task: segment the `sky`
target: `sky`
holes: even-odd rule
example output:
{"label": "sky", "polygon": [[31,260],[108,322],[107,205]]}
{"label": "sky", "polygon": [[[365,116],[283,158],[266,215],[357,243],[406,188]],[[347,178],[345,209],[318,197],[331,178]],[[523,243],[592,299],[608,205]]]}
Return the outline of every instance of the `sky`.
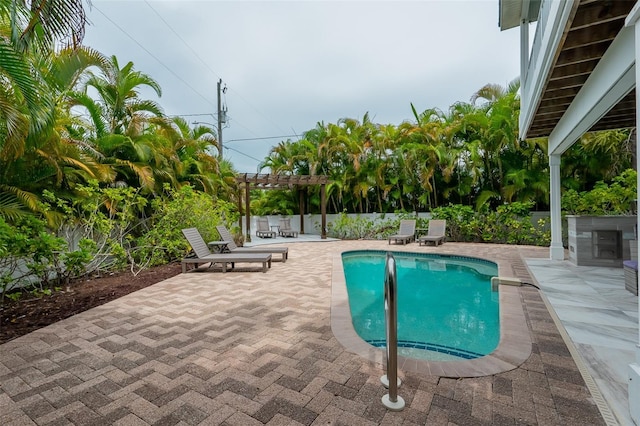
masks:
{"label": "sky", "polygon": [[296,140],[319,123],[336,123],[343,118],[362,119],[367,112],[373,123],[397,125],[412,118],[411,103],[420,112],[432,107],[445,111],[456,102],[468,102],[475,92],[488,83],[505,85],[519,76],[519,32],[515,30],[500,32],[498,25],[498,0],[346,1],[279,1],[93,0],[87,11],[88,21],[84,44],[108,56],[115,55],[121,67],[131,60],[135,69],[152,77],[163,89],[159,99],[152,90],[141,90],[141,98],[156,100],[168,116],[182,116],[190,122],[197,121],[217,125],[217,84],[220,79],[225,90],[220,99],[227,109],[227,121],[222,132],[225,159],[230,160],[239,173],[255,173],[271,148],[283,140]]}

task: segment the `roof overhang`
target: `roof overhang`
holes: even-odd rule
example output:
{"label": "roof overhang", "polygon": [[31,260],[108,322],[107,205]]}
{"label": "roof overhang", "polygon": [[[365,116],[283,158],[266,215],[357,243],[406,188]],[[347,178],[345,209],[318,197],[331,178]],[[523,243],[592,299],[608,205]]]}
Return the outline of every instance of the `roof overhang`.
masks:
{"label": "roof overhang", "polygon": [[[576,0],[575,12],[570,15],[563,30],[564,36],[553,52],[549,52],[552,60],[544,81],[540,82],[541,91],[539,95],[527,100],[533,108],[531,119],[521,129],[521,135],[526,138],[547,137],[559,126],[567,128],[568,121],[578,123],[574,127],[584,132],[636,127],[636,90],[631,86],[622,87],[616,79],[624,83],[623,77],[627,75],[629,63],[623,59],[634,60],[633,44],[614,43],[615,39],[622,38],[626,18],[638,0]],[[601,91],[602,95],[595,104],[587,104],[582,100],[593,98],[594,88],[600,90],[603,86],[602,80],[611,79],[610,86],[617,88],[615,100],[607,90]],[[592,122],[574,119],[582,114],[591,114]],[[563,145],[561,151],[576,140],[562,139],[559,143]],[[577,134],[575,130],[554,133],[563,133],[570,139]],[[609,51],[614,50],[625,49],[616,56]],[[600,63],[617,59],[620,64]],[[608,71],[619,68],[625,73],[613,73]]]}
{"label": "roof overhang", "polygon": [[531,22],[537,21],[540,8],[541,0],[529,0],[525,1],[521,0],[499,0],[499,26],[502,31],[520,26],[522,21]]}

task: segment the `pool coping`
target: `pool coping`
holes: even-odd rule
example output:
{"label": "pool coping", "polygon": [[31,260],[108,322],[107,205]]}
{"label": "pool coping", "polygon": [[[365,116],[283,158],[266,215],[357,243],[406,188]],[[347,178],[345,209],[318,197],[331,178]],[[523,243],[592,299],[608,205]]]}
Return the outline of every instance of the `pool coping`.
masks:
{"label": "pool coping", "polygon": [[[497,347],[491,354],[471,360],[447,361],[429,361],[398,356],[398,367],[401,371],[453,378],[478,377],[496,374],[515,369],[527,360],[531,355],[532,343],[518,286],[500,284],[498,289],[500,308],[500,341]],[[341,254],[349,250],[344,250],[333,256],[331,295],[331,328],[335,337],[348,351],[381,365],[385,364],[385,349],[372,346],[358,336],[352,324]],[[499,276],[504,279],[500,273],[507,269],[499,262],[494,262],[498,264]],[[478,259],[492,261],[494,260],[478,257]]]}

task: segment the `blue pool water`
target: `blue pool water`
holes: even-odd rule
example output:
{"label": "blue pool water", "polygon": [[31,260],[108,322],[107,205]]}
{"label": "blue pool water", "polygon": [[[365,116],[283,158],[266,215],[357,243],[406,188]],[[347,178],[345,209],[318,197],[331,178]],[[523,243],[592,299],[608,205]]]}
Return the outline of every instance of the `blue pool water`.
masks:
{"label": "blue pool water", "polygon": [[[498,346],[500,334],[498,293],[491,291],[491,277],[499,275],[496,263],[473,258],[433,254],[395,252],[397,271],[398,303],[398,334],[399,354],[410,357],[435,360],[473,359],[490,353]],[[375,346],[385,347],[386,341],[383,293],[384,287],[385,251],[355,251],[343,253],[342,258],[353,324],[358,336]]]}

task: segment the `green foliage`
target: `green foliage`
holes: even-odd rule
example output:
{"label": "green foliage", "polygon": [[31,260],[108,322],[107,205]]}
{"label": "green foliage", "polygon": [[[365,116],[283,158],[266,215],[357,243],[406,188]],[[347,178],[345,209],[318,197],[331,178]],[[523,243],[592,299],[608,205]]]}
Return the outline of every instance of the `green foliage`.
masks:
{"label": "green foliage", "polygon": [[63,221],[57,233],[72,245],[79,245],[78,253],[70,257],[71,264],[76,264],[91,252],[91,258],[87,266],[87,272],[102,272],[122,269],[130,258],[136,232],[143,232],[143,215],[148,202],[140,193],[139,189],[129,187],[103,188],[93,181],[86,185],[78,185],[76,189],[80,197],[65,201],[46,191],[43,195],[49,206],[63,215]]}
{"label": "green foliage", "polygon": [[87,266],[92,259],[95,249],[95,242],[88,240],[80,241],[78,250],[72,250],[64,239],[56,236],[45,228],[45,222],[31,216],[26,216],[12,225],[8,224],[0,217],[0,283],[3,302],[5,295],[14,300],[20,299],[22,291],[27,291],[38,297],[48,295],[60,288],[63,284],[68,286],[71,280],[85,273]]}
{"label": "green foliage", "polygon": [[4,255],[0,261],[0,271],[2,271],[2,278],[3,292],[9,291],[19,287],[36,285],[41,289],[48,287],[51,280],[55,280],[54,263],[58,254],[65,248],[65,241],[45,231],[45,223],[32,216],[26,216],[17,220],[14,225],[7,224],[0,218],[2,230],[0,239],[5,240],[0,244],[3,248]]}
{"label": "green foliage", "polygon": [[19,291],[16,291],[6,294],[6,297],[15,302],[21,299],[23,293]]}
{"label": "green foliage", "polygon": [[221,223],[233,223],[238,219],[233,205],[186,186],[179,190],[173,190],[166,184],[165,196],[154,199],[150,207],[153,214],[149,219],[143,219],[148,200],[139,194],[139,189],[127,187],[121,188],[101,188],[95,181],[86,186],[78,185],[76,191],[81,196],[68,200],[63,199],[46,190],[43,194],[43,209],[56,213],[62,219],[56,235],[47,229],[45,222],[33,216],[19,217],[13,224],[9,224],[0,217],[0,283],[3,295],[11,294],[15,298],[19,292],[10,292],[19,288],[39,296],[46,295],[60,286],[69,286],[73,279],[84,274],[121,269],[128,264],[134,273],[150,265],[162,264],[185,255],[190,248],[180,229],[197,226],[206,240],[219,239],[215,226]]}
{"label": "green foliage", "polygon": [[469,231],[468,227],[475,217],[475,213],[472,207],[464,205],[449,205],[432,209],[432,217],[435,219],[442,219],[446,220],[447,238],[452,241],[468,241],[468,235]]}
{"label": "green foliage", "polygon": [[52,282],[57,282],[56,270],[61,269],[60,260],[60,256],[66,245],[65,240],[45,231],[41,231],[29,236],[28,244],[25,248],[25,259],[27,259],[26,266],[29,272],[34,275],[40,280],[36,283],[39,287],[41,291],[53,285]]}
{"label": "green foliage", "polygon": [[58,271],[59,277],[64,283],[69,284],[71,279],[82,275],[86,273],[86,269],[92,260],[97,250],[97,245],[95,241],[84,238],[79,241],[79,249],[62,253],[61,260],[64,267],[62,270]]}
{"label": "green foliage", "polygon": [[[475,212],[470,206],[452,205],[432,209],[432,219],[443,219],[447,221],[447,241],[519,244],[546,246],[550,243],[550,232],[544,219],[535,224],[531,222],[530,210],[534,202],[524,203],[516,202],[500,206],[494,210],[490,211],[486,208],[479,212]],[[394,219],[379,220],[375,221],[358,216],[354,217],[342,212],[339,218],[329,225],[328,234],[332,237],[347,239],[384,239],[397,231],[400,221],[404,219],[416,219],[411,213],[400,214]],[[418,218],[416,226],[420,228],[428,228],[429,219]]]}
{"label": "green foliage", "polygon": [[298,203],[296,193],[295,191],[283,190],[274,191],[271,190],[267,191],[251,191],[251,210],[255,216],[280,215],[292,215],[298,210]]}
{"label": "green foliage", "polygon": [[533,202],[516,202],[499,206],[495,210],[483,209],[475,213],[469,206],[453,205],[436,209],[432,212],[434,219],[447,219],[448,240],[455,241],[519,244],[546,246],[550,243],[550,232],[547,228],[545,220],[540,220],[537,224],[532,224],[530,211],[533,206]]}
{"label": "green foliage", "polygon": [[576,215],[617,215],[632,214],[636,206],[637,188],[637,174],[633,169],[629,169],[612,179],[611,185],[601,181],[597,182],[591,191],[578,192],[572,189],[565,191],[561,199],[562,209],[565,214]]}
{"label": "green foliage", "polygon": [[147,232],[136,240],[137,248],[132,259],[139,265],[156,265],[165,263],[183,257],[191,248],[181,232],[182,228],[197,227],[206,242],[219,239],[215,226],[224,223],[232,223],[238,219],[233,204],[219,200],[215,200],[210,196],[194,190],[189,185],[178,190],[168,190],[167,197],[155,199],[152,203],[153,216],[149,220]]}
{"label": "green foliage", "polygon": [[358,215],[354,217],[349,215],[343,211],[336,220],[328,224],[327,234],[329,237],[349,240],[362,239],[385,239],[390,235],[397,231],[401,220],[406,219],[415,219],[415,216],[409,213],[400,213],[394,218],[385,218],[385,215],[381,215],[379,219],[374,220]]}
{"label": "green foliage", "polygon": [[533,205],[533,201],[529,203],[516,203],[500,206],[482,218],[484,225],[482,232],[482,239],[487,242],[523,245],[533,245],[548,246],[550,243],[550,231],[545,229],[546,224],[544,220],[535,225],[531,222],[531,217],[529,211]]}
{"label": "green foliage", "polygon": [[333,238],[347,239],[349,240],[366,239],[370,239],[374,238],[376,228],[372,220],[359,216],[355,217],[351,217],[344,212],[339,215],[339,217],[327,226],[327,235]]}

